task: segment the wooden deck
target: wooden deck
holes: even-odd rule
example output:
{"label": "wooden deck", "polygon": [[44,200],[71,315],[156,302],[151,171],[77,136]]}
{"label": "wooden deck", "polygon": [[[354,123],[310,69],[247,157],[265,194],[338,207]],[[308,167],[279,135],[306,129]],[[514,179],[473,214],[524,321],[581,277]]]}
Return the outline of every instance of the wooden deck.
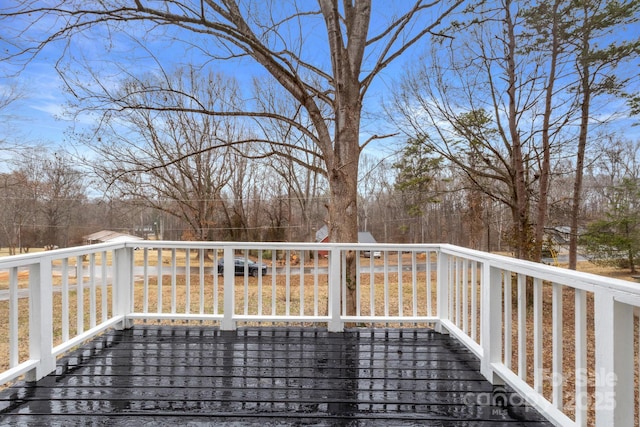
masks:
{"label": "wooden deck", "polygon": [[524,404],[522,399],[501,387],[494,388],[480,376],[478,360],[457,341],[428,329],[351,329],[343,333],[329,333],[324,329],[301,328],[241,328],[233,332],[224,332],[214,327],[136,325],[130,330],[109,332],[59,361],[57,371],[35,384],[18,383],[0,392],[0,425],[258,425],[263,426],[284,425],[345,426],[383,425],[486,426],[549,425],[539,413]]}

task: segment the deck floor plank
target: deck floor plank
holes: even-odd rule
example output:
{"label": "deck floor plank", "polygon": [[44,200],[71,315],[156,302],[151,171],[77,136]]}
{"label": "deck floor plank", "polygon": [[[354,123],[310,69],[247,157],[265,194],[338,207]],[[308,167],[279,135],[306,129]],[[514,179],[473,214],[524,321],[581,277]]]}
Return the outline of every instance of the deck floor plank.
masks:
{"label": "deck floor plank", "polygon": [[[304,425],[327,426],[401,425],[464,426],[546,426],[551,424],[516,395],[503,388],[495,389],[479,374],[479,361],[460,342],[429,329],[352,329],[342,333],[330,333],[323,329],[247,327],[231,332],[203,326],[164,326],[136,325],[130,330],[109,332],[59,360],[57,371],[35,384],[18,383],[0,393],[0,425],[218,425],[249,426]],[[508,407],[493,404],[501,400],[509,402]]]}

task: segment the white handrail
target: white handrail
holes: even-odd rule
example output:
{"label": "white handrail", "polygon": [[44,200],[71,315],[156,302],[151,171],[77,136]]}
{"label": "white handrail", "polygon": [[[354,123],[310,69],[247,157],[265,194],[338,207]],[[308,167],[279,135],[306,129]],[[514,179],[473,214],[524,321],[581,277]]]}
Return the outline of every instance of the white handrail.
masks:
{"label": "white handrail", "polygon": [[[634,352],[640,342],[634,331],[634,310],[640,307],[640,287],[634,283],[520,260],[449,245],[343,244],[296,243],[132,241],[79,247],[0,258],[0,272],[6,272],[6,286],[0,287],[0,304],[8,304],[6,323],[9,337],[4,345],[8,365],[0,375],[0,385],[24,375],[35,380],[55,370],[55,358],[108,328],[128,328],[135,320],[210,321],[229,331],[242,322],[320,324],[337,333],[348,324],[431,324],[439,331],[454,335],[479,358],[481,373],[494,384],[508,384],[557,425],[585,426],[593,416],[598,425],[622,425],[638,416],[633,372],[640,371]],[[348,282],[355,283],[353,313],[347,304]],[[347,278],[345,264],[355,255],[355,278]],[[372,255],[380,251],[381,259],[359,259],[365,254]],[[576,346],[566,349],[568,340]],[[268,276],[262,276],[264,265]]]}

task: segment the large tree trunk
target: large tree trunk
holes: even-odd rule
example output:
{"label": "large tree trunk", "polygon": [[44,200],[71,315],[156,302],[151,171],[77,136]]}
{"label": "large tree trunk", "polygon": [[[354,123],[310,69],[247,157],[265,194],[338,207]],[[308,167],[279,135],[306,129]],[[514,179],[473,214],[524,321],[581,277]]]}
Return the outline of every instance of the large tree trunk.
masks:
{"label": "large tree trunk", "polygon": [[[361,109],[362,111],[360,74],[371,12],[371,1],[364,0],[351,5],[344,4],[347,34],[343,34],[342,24],[337,3],[326,0],[320,0],[320,6],[327,27],[335,89],[334,110],[335,114],[333,150],[330,154],[325,150],[324,155],[330,187],[329,222],[329,235],[332,242],[357,243],[358,230],[357,215],[357,189],[360,148],[359,136]],[[346,258],[346,263],[343,267],[346,273],[347,298],[346,304],[348,316],[356,313],[356,266],[355,251],[348,251]]]}
{"label": "large tree trunk", "polygon": [[[334,170],[331,175],[330,182],[329,225],[330,240],[333,242],[350,242],[357,243],[357,232],[358,228],[357,219],[357,209],[356,198],[357,190],[357,179],[348,179],[348,176],[355,173],[357,177],[357,167],[353,167],[349,165],[345,165],[343,169],[338,171]],[[347,315],[355,315],[356,307],[356,262],[355,251],[351,250],[346,253],[346,263],[343,267],[346,271],[347,301],[346,299]]]}
{"label": "large tree trunk", "polygon": [[[359,119],[360,109],[352,104],[351,108],[340,108],[337,115],[336,126],[336,139],[335,146],[338,147],[331,163],[328,167],[330,189],[329,218],[329,235],[332,242],[358,243],[357,191],[359,155]],[[349,251],[346,256],[346,263],[343,267],[346,271],[347,301],[346,299],[347,314],[351,315],[355,314],[356,306],[356,264],[355,251]]]}

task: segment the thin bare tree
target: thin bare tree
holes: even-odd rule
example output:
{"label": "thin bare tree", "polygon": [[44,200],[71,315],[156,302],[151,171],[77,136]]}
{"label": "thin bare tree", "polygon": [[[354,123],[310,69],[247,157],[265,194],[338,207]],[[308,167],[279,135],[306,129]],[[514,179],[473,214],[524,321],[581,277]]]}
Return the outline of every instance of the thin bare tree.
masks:
{"label": "thin bare tree", "polygon": [[161,84],[170,84],[178,92],[190,92],[202,104],[213,110],[236,101],[237,82],[213,73],[203,76],[195,72],[193,68],[188,67],[161,77],[148,75],[146,80],[132,79],[119,86],[120,97],[130,104],[158,105],[164,101],[180,108],[172,108],[167,110],[128,108],[113,110],[103,117],[100,129],[89,135],[87,142],[99,156],[93,163],[97,175],[101,177],[109,192],[119,198],[164,212],[185,222],[189,229],[188,236],[197,240],[211,240],[215,230],[221,227],[217,214],[224,210],[222,193],[234,174],[232,151],[229,142],[242,139],[242,125],[237,120],[194,113],[184,97],[176,96],[171,101],[167,98],[172,93],[149,90]]}
{"label": "thin bare tree", "polygon": [[49,247],[67,247],[73,237],[70,233],[73,221],[78,219],[78,213],[81,209],[82,204],[86,201],[87,174],[82,172],[67,153],[52,153],[47,150],[42,150],[39,159],[40,164],[38,193],[39,209],[44,221],[43,227],[45,228],[42,235],[42,243]]}

